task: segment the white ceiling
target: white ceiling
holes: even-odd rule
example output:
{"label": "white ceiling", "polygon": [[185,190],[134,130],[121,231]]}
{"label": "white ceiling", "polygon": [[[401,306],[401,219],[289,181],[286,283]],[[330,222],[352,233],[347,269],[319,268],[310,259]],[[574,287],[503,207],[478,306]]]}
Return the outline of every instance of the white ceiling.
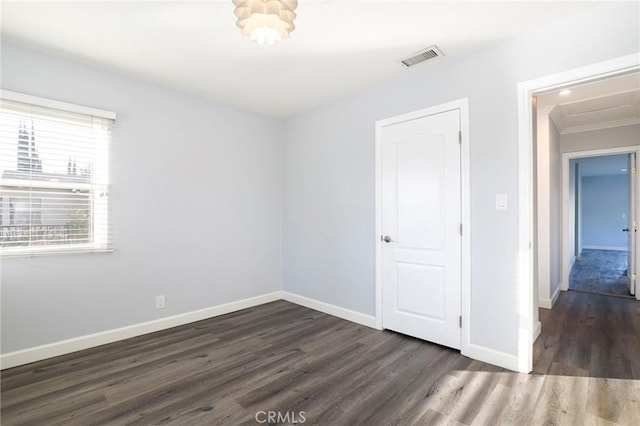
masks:
{"label": "white ceiling", "polygon": [[[599,1],[544,2],[426,1],[301,0],[297,10],[296,29],[288,39],[275,46],[260,46],[241,36],[236,26],[231,0],[212,0],[197,2],[180,1],[106,2],[32,2],[22,1],[2,2],[2,37],[174,88],[197,94],[231,105],[276,117],[288,116],[360,91],[374,83],[413,71],[401,68],[396,61],[435,44],[447,55],[439,61],[467,52],[597,6]],[[437,66],[435,61],[417,67]]]}
{"label": "white ceiling", "polygon": [[560,95],[558,89],[538,96],[538,109],[554,107],[549,114],[561,134],[580,132],[636,124],[640,124],[640,73],[635,72],[570,87],[571,93],[567,95]]}
{"label": "white ceiling", "polygon": [[[571,93],[564,95],[560,95],[560,89],[537,95],[537,105],[539,109],[551,109],[550,116],[562,134],[615,127],[640,123],[640,72],[634,72],[602,79],[569,87]],[[627,174],[627,154],[596,156],[571,160],[580,163],[580,171],[582,176],[599,176],[622,175]]]}

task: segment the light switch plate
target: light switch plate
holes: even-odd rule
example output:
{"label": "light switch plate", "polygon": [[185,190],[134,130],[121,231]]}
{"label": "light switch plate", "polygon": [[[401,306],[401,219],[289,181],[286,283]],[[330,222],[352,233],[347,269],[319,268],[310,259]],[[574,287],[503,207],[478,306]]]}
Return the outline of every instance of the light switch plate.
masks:
{"label": "light switch plate", "polygon": [[165,296],[163,295],[157,295],[156,298],[156,309],[164,309],[165,307]]}
{"label": "light switch plate", "polygon": [[499,211],[504,211],[508,209],[508,198],[507,194],[501,193],[503,194],[496,194],[496,210]]}

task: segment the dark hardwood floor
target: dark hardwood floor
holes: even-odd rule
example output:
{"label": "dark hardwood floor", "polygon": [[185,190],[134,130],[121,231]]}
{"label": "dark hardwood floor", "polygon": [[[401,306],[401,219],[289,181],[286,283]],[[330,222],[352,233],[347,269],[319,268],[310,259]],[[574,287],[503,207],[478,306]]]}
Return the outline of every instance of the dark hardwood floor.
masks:
{"label": "dark hardwood floor", "polygon": [[562,293],[554,310],[540,310],[544,330],[535,345],[535,371],[531,374],[518,374],[463,357],[457,351],[387,331],[377,331],[283,301],[277,302],[180,327],[3,371],[1,381],[2,425],[176,424],[180,425],[253,424],[271,419],[285,423],[340,425],[435,424],[520,425],[549,424],[640,424],[640,301],[573,292]]}

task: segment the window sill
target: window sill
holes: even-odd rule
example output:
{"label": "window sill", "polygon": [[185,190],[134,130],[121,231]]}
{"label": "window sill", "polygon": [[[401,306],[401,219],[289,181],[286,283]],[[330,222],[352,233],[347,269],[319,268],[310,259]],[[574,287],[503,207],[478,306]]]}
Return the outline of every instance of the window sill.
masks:
{"label": "window sill", "polygon": [[8,249],[0,249],[0,259],[34,257],[39,257],[63,255],[80,254],[105,253],[110,253],[115,250],[112,248],[92,248],[76,246],[67,248],[62,248],[58,246],[58,247],[37,248],[31,247],[19,250],[14,248]]}

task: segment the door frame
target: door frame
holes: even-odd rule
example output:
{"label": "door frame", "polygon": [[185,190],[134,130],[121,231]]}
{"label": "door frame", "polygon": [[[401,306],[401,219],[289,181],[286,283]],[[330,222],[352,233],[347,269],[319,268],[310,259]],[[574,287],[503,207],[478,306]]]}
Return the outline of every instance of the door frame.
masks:
{"label": "door frame", "polygon": [[517,292],[519,296],[517,302],[519,321],[519,330],[517,354],[519,371],[529,373],[533,368],[533,348],[536,312],[538,308],[538,301],[534,291],[535,282],[533,272],[535,267],[533,253],[534,236],[533,191],[534,173],[533,164],[533,112],[532,97],[538,93],[609,77],[640,69],[640,55],[636,53],[610,60],[518,83],[517,89],[518,117],[518,166],[519,170],[518,199],[518,220],[519,224],[518,247],[518,275]]}
{"label": "door frame", "polygon": [[463,230],[461,240],[461,314],[462,318],[461,335],[461,353],[466,356],[470,343],[469,333],[471,319],[470,310],[471,245],[470,194],[469,103],[468,98],[464,98],[376,121],[375,126],[375,263],[375,326],[379,329],[383,329],[382,318],[382,291],[382,243],[380,239],[382,232],[382,144],[381,131],[383,127],[436,114],[454,110],[460,110],[461,145],[461,221]]}
{"label": "door frame", "polygon": [[[562,247],[562,260],[561,264],[562,270],[562,278],[560,290],[567,291],[569,287],[569,277],[572,264],[569,259],[569,218],[571,214],[571,206],[569,204],[569,193],[570,189],[569,180],[570,167],[569,169],[570,160],[575,159],[610,155],[627,154],[635,152],[638,158],[640,158],[640,145],[631,145],[633,146],[570,152],[562,154]],[[636,250],[636,265],[638,265],[638,250]],[[638,206],[638,199],[636,199],[636,206]],[[637,207],[636,212],[640,212]]]}

